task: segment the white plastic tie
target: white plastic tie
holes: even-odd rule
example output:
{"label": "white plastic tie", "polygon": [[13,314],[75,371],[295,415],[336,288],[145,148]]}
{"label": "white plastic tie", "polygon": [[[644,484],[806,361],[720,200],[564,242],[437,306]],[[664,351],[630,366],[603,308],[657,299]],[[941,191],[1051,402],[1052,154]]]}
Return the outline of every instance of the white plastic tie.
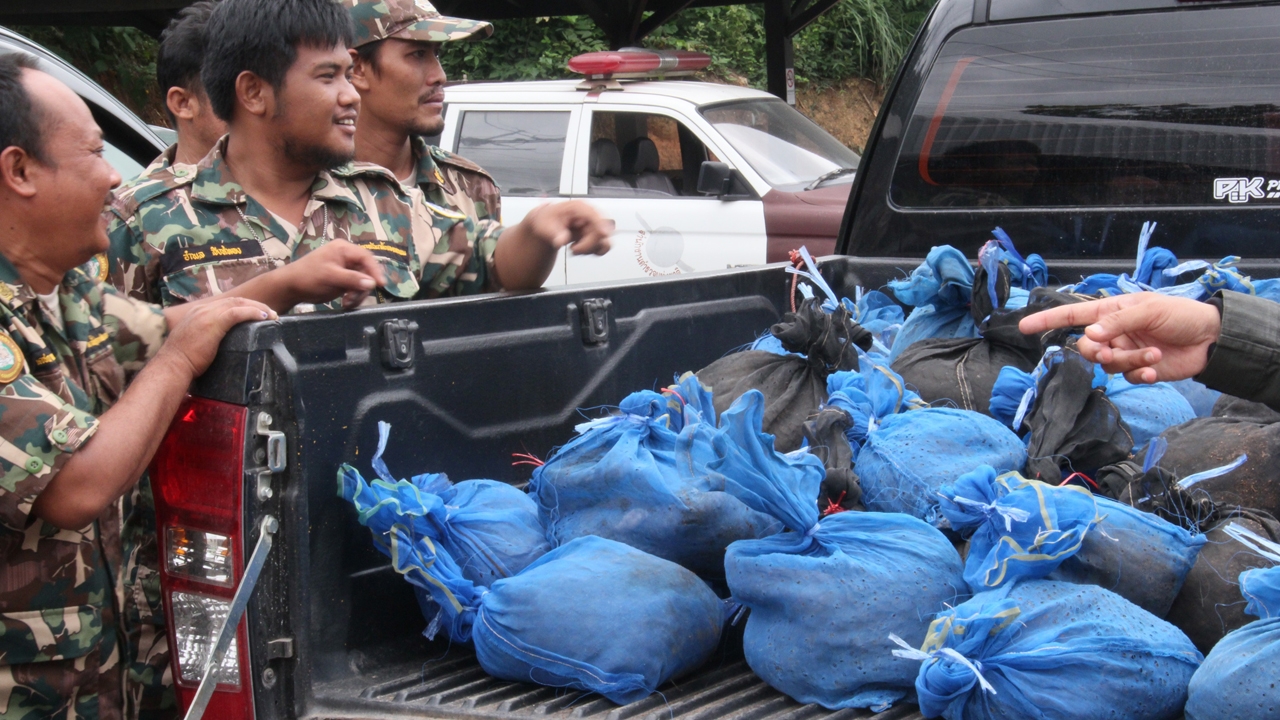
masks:
{"label": "white plastic tie", "polygon": [[903,649],[892,650],[893,655],[900,658],[919,661],[928,661],[945,657],[967,667],[975,676],[982,690],[997,695],[995,688],[986,680],[981,671],[981,663],[967,658],[957,651],[951,648],[945,648],[929,653],[913,648],[898,636],[891,633],[888,638]]}
{"label": "white plastic tie", "polygon": [[986,503],[959,496],[947,498],[957,504],[980,509],[987,515],[996,514],[1004,519],[1007,532],[1012,532],[1012,522],[1025,523],[1030,517],[1030,512],[1021,508],[1007,507],[994,503]]}
{"label": "white plastic tie", "polygon": [[819,531],[821,527],[821,523],[819,522],[806,531],[804,535],[807,538],[811,538]]}
{"label": "white plastic tie", "polygon": [[1280,563],[1280,545],[1262,536],[1243,526],[1233,522],[1225,528],[1226,534],[1254,552],[1275,563]]}

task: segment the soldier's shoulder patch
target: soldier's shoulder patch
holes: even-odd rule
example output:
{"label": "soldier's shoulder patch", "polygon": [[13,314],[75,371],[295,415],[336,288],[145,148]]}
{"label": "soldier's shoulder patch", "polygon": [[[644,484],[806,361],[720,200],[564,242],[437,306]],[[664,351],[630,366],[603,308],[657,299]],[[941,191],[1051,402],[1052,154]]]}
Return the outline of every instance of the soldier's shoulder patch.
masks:
{"label": "soldier's shoulder patch", "polygon": [[430,146],[430,152],[434,160],[457,169],[480,174],[493,182],[492,176],[480,166],[471,161],[442,149],[436,146]]}
{"label": "soldier's shoulder patch", "polygon": [[92,258],[81,267],[85,274],[101,283],[106,282],[109,270],[109,261],[106,253],[100,253]]}
{"label": "soldier's shoulder patch", "polygon": [[149,177],[135,181],[132,185],[116,193],[110,209],[125,221],[131,218],[143,204],[165,195],[175,189],[193,184],[198,174],[196,166],[183,164],[177,164],[163,168]]}
{"label": "soldier's shoulder patch", "polygon": [[0,333],[0,384],[5,385],[11,383],[21,375],[24,368],[23,355],[16,343],[6,334]]}
{"label": "soldier's shoulder patch", "polygon": [[13,300],[16,295],[15,291],[12,286],[7,283],[0,282],[0,301],[7,303]]}

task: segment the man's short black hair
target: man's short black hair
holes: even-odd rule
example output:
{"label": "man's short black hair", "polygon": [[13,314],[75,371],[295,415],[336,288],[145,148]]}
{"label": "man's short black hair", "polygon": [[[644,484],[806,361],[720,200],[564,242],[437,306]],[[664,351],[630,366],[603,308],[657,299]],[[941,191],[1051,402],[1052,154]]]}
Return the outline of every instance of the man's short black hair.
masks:
{"label": "man's short black hair", "polygon": [[218,117],[229,122],[232,118],[236,103],[236,78],[244,71],[255,73],[278,91],[283,85],[286,73],[296,60],[298,47],[307,46],[327,49],[342,45],[349,47],[354,43],[354,29],[349,12],[334,0],[224,0],[215,8],[207,28],[207,45],[201,76],[213,110]]}
{"label": "man's short black hair", "polygon": [[380,72],[379,60],[380,50],[385,43],[384,39],[367,43],[356,48],[357,56],[371,68],[375,73]]}
{"label": "man's short black hair", "polygon": [[0,152],[15,145],[40,162],[46,162],[41,127],[44,122],[42,109],[33,101],[23,81],[24,70],[39,70],[37,59],[24,53],[0,54]]}
{"label": "man's short black hair", "polygon": [[[206,30],[209,19],[217,4],[215,0],[202,0],[183,9],[168,25],[162,33],[156,60],[156,73],[162,103],[170,88],[180,87],[190,92],[203,92],[200,74],[206,47]],[[176,121],[165,102],[165,110],[172,124]]]}

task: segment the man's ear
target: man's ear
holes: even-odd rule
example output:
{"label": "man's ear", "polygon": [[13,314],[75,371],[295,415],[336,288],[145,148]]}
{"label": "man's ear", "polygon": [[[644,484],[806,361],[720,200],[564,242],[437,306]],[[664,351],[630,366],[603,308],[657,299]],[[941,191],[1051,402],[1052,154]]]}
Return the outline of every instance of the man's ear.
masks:
{"label": "man's ear", "polygon": [[195,118],[199,111],[198,100],[194,94],[182,87],[176,86],[169,88],[165,99],[167,108],[174,117],[189,122]]}
{"label": "man's ear", "polygon": [[37,191],[34,175],[36,161],[26,151],[16,146],[9,146],[0,153],[0,186],[9,191],[23,198],[30,198],[35,196]]}
{"label": "man's ear", "polygon": [[248,113],[261,117],[270,115],[274,110],[276,103],[274,88],[262,78],[254,73],[245,70],[237,76],[235,85],[237,101]]}
{"label": "man's ear", "polygon": [[369,75],[376,71],[367,63],[364,60],[355,49],[350,49],[349,52],[353,62],[351,80],[352,85],[362,94],[368,92],[371,88]]}

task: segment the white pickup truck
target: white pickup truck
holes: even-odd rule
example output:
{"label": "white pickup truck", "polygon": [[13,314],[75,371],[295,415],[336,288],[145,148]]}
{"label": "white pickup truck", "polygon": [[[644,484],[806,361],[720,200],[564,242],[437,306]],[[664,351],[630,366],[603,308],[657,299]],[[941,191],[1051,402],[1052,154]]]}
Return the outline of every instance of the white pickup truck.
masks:
{"label": "white pickup truck", "polygon": [[[604,257],[563,255],[547,284],[554,285],[660,276],[786,261],[788,252],[804,244],[817,255],[833,252],[859,156],[777,97],[754,89],[685,80],[617,80],[618,75],[632,76],[622,64],[611,80],[459,84],[446,89],[446,125],[438,144],[486,168],[502,187],[504,223],[516,223],[535,205],[554,199],[585,198],[618,224],[613,250]],[[618,58],[620,63],[645,61],[658,53],[635,50],[590,55]]]}

